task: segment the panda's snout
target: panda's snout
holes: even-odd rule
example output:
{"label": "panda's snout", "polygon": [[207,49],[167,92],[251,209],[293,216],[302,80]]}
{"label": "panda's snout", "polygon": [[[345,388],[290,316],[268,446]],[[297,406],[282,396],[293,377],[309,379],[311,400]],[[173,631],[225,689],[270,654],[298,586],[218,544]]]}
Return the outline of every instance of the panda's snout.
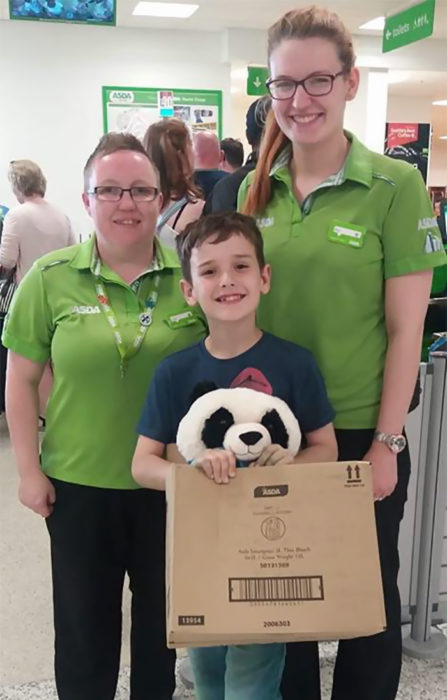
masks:
{"label": "panda's snout", "polygon": [[240,440],[247,446],[253,446],[261,440],[263,436],[261,432],[257,431],[248,431],[239,435]]}

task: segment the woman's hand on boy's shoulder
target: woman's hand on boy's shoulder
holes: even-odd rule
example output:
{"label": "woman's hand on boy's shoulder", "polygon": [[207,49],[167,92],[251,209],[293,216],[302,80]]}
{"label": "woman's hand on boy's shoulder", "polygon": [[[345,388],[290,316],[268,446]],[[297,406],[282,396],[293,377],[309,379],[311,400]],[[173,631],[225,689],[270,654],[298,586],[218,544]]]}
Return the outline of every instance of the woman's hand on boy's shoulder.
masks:
{"label": "woman's hand on boy's shoulder", "polygon": [[203,454],[193,461],[193,466],[202,469],[208,478],[212,479],[218,484],[228,484],[230,479],[236,476],[236,460],[234,455],[230,450],[220,449],[207,449]]}

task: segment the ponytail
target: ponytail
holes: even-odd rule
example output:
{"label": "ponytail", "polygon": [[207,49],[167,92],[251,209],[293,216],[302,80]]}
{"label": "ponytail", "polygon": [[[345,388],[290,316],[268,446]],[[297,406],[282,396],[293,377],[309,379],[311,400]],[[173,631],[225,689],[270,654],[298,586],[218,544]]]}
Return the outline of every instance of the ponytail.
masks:
{"label": "ponytail", "polygon": [[253,182],[249,188],[247,196],[242,208],[242,213],[253,216],[262,212],[269,202],[271,195],[271,187],[270,172],[276,158],[289,141],[280,129],[277,123],[273,110],[270,110],[267,117],[262,139],[260,151]]}

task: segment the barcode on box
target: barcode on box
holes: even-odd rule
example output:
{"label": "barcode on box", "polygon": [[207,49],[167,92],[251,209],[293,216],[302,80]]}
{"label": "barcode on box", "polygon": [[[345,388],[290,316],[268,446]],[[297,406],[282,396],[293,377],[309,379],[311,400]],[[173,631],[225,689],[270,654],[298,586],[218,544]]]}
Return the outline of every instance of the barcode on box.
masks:
{"label": "barcode on box", "polygon": [[313,601],[324,600],[323,577],[318,575],[305,577],[267,577],[229,578],[229,602],[236,602],[304,601]]}

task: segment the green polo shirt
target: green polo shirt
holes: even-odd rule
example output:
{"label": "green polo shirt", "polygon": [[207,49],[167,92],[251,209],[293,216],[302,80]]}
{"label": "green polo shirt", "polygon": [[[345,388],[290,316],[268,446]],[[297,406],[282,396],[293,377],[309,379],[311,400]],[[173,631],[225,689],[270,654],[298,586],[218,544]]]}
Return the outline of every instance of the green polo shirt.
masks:
{"label": "green polo shirt", "polygon": [[[444,265],[447,261],[431,204],[419,172],[406,163],[372,152],[351,135],[347,134],[352,143],[343,169],[320,186],[299,205],[293,193],[289,164],[291,153],[288,148],[278,158],[271,172],[272,196],[265,210],[259,213],[258,224],[262,231],[267,261],[272,265],[272,285],[270,293],[261,299],[258,317],[259,325],[267,331],[307,347],[314,353],[326,382],[329,396],[336,413],[335,425],[339,428],[370,428],[376,425],[380,399],[387,342],[384,305],[384,279]],[[242,184],[239,193],[240,209],[253,176],[251,172]]]}
{"label": "green polo shirt", "polygon": [[147,331],[139,351],[128,362],[123,377],[120,368],[120,357],[111,327],[98,301],[94,276],[96,247],[93,238],[87,242],[48,254],[36,262],[21,283],[14,297],[3,335],[3,344],[19,355],[42,364],[51,358],[54,371],[54,385],[47,409],[47,424],[42,447],[42,469],[50,476],[67,482],[106,488],[134,489],[138,487],[132,478],[130,466],[137,438],[136,427],[148,386],[156,366],[165,356],[196,342],[204,335],[205,329],[202,319],[185,304],[179,289],[180,265],[174,252],[156,243],[157,264],[143,275],[139,284],[128,285],[105,265],[100,265],[99,275],[116,318],[125,348],[130,347],[140,327],[139,315],[144,309],[158,274],[158,299],[153,312],[153,321]]}

